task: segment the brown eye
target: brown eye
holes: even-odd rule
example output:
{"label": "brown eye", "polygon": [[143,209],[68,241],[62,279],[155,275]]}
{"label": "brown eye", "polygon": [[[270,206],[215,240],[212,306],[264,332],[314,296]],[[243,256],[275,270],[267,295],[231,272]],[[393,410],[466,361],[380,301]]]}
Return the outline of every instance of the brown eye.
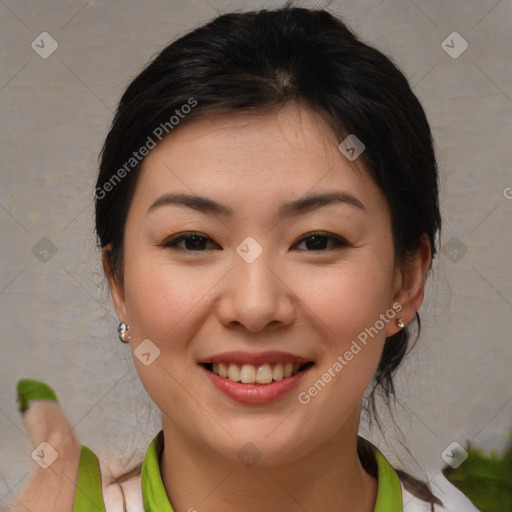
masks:
{"label": "brown eye", "polygon": [[[331,235],[327,233],[319,232],[310,233],[302,238],[298,243],[306,243],[306,247],[311,251],[321,251],[326,249],[330,249],[342,247],[346,247],[350,245],[348,242],[337,236]],[[331,241],[331,247],[326,247],[329,245],[327,241]]]}
{"label": "brown eye", "polygon": [[[165,242],[162,247],[166,248],[170,248],[179,250],[183,250],[189,252],[199,252],[207,250],[208,241],[214,242],[213,240],[205,235],[201,233],[189,233],[187,234],[183,234],[172,238]],[[184,243],[184,247],[178,244]]]}

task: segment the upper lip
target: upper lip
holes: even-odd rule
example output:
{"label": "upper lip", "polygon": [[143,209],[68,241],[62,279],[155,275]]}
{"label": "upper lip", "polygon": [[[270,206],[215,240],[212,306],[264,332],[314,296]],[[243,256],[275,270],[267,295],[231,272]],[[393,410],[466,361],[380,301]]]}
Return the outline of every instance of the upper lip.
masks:
{"label": "upper lip", "polygon": [[231,351],[214,355],[201,360],[199,364],[214,363],[212,364],[225,363],[245,364],[260,365],[266,363],[290,362],[297,363],[306,363],[311,362],[311,359],[307,359],[294,354],[280,351],[267,351],[255,353],[240,351]]}

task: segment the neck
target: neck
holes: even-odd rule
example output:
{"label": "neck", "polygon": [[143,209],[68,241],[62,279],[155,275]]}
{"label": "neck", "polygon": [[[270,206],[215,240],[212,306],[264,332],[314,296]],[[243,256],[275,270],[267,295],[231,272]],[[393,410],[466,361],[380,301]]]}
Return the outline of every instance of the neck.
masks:
{"label": "neck", "polygon": [[357,434],[358,420],[349,428],[344,428],[314,450],[288,464],[260,469],[257,465],[249,467],[222,457],[215,453],[207,453],[191,440],[184,438],[171,422],[163,418],[163,428],[165,445],[161,460],[161,473],[163,483],[175,512],[185,512],[196,509],[205,512],[259,512],[263,509],[267,512],[317,510],[328,510],[349,512],[370,512],[374,510],[377,491],[377,480],[364,471],[357,453]]}

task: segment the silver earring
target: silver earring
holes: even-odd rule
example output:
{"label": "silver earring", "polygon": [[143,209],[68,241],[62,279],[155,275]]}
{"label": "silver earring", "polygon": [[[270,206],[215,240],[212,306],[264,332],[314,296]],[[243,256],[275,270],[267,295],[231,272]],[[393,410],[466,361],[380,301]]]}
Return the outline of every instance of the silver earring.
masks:
{"label": "silver earring", "polygon": [[399,317],[396,321],[396,325],[401,329],[405,327],[406,324],[405,323],[404,319],[400,318]]}
{"label": "silver earring", "polygon": [[118,327],[118,334],[119,340],[123,343],[129,343],[130,339],[130,336],[128,332],[130,326],[125,323],[120,323]]}

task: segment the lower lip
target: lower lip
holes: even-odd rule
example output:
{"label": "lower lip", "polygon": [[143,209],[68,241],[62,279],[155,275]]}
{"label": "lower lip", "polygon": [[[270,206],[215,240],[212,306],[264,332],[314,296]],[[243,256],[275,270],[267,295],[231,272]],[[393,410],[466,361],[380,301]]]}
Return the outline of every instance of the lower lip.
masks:
{"label": "lower lip", "polygon": [[278,400],[286,395],[298,386],[305,374],[310,370],[312,366],[300,371],[294,375],[268,384],[246,384],[234,382],[229,379],[218,376],[201,365],[200,365],[214,386],[230,398],[240,403],[249,404],[266,404]]}

